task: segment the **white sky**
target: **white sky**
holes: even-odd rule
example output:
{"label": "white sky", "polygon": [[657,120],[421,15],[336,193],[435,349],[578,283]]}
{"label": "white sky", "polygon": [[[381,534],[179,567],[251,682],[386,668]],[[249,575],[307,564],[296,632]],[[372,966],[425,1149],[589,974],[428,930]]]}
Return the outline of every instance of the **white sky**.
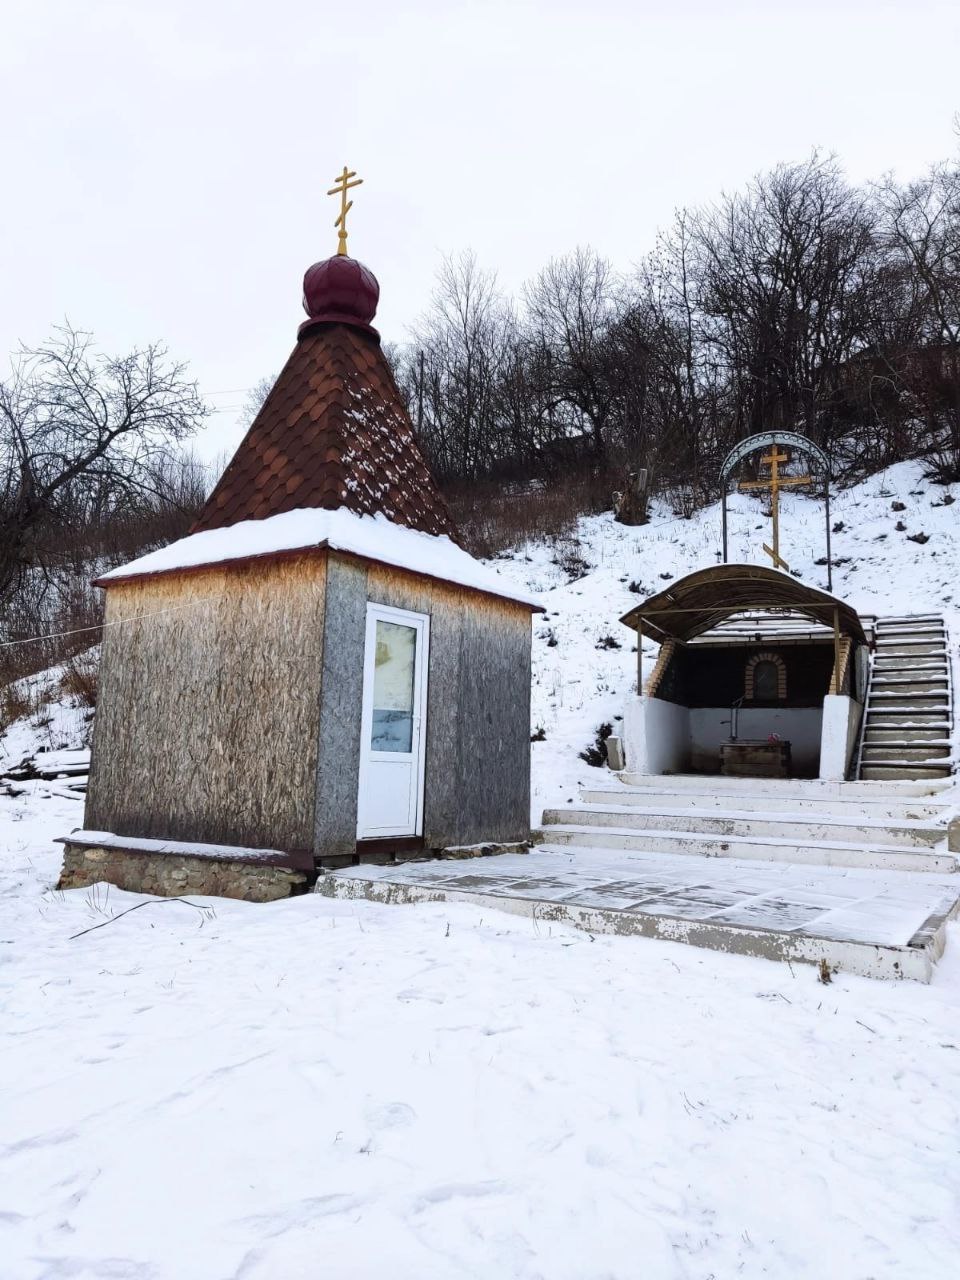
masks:
{"label": "white sky", "polygon": [[3,294],[0,348],[40,339],[64,315],[116,351],[160,337],[190,366],[219,412],[201,443],[207,455],[235,446],[242,389],[280,368],[295,338],[304,268],[335,250],[334,201],[323,194],[345,162],[364,178],[351,215],[350,251],[374,269],[383,289],[378,325],[386,340],[397,340],[427,301],[441,255],[469,246],[513,290],[552,255],[589,243],[624,267],[642,256],[677,206],[705,201],[779,161],[803,159],[813,146],[838,152],[855,181],[894,171],[907,178],[957,150],[952,118],[960,106],[960,4],[925,0],[792,0],[672,0],[519,0],[476,3],[325,0],[4,0],[0,33],[0,83],[6,183],[0,213]]}

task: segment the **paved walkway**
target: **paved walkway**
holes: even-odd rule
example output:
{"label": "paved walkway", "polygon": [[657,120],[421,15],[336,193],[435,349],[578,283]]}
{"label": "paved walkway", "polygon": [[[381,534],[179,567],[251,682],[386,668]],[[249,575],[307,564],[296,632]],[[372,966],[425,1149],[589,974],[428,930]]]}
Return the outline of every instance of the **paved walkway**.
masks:
{"label": "paved walkway", "polygon": [[[525,914],[549,914],[591,927],[586,912],[606,922],[610,931],[642,933],[731,950],[816,960],[819,955],[843,956],[842,944],[855,944],[860,960],[847,966],[856,972],[880,972],[868,959],[863,945],[888,951],[893,972],[902,971],[892,949],[925,949],[932,963],[942,946],[943,920],[960,905],[960,876],[809,866],[579,848],[575,851],[542,845],[529,854],[454,861],[415,862],[391,866],[359,866],[322,878],[317,891],[344,897],[368,897],[388,901],[444,899],[479,900]],[[842,945],[819,950],[807,946],[747,947],[729,943],[741,931]]]}

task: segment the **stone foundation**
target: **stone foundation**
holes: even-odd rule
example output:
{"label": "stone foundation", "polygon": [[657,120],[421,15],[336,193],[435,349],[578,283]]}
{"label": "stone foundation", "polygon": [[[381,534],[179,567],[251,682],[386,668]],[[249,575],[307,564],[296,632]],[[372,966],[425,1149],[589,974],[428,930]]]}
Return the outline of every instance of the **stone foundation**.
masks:
{"label": "stone foundation", "polygon": [[69,839],[64,840],[64,861],[58,889],[82,888],[103,881],[125,890],[168,897],[191,895],[219,896],[263,903],[306,892],[313,878],[306,871],[262,861],[195,856],[72,843]]}

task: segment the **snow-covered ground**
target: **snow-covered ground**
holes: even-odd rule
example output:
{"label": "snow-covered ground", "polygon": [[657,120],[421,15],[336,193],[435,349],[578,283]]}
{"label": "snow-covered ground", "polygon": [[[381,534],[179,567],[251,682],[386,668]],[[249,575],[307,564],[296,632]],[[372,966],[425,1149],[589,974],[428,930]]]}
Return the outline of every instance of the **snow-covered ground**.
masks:
{"label": "snow-covered ground", "polygon": [[956,937],[931,987],[841,977],[822,987],[812,971],[648,941],[599,937],[454,906],[387,907],[307,897],[262,907],[217,899],[204,907],[102,891],[51,892],[59,861],[50,840],[73,823],[80,805],[37,793],[0,802],[5,850],[0,877],[0,1273],[5,1279],[244,1280],[495,1277],[555,1280],[719,1280],[734,1276],[829,1280],[924,1280],[954,1274],[960,1238],[960,938]]}
{"label": "snow-covered ground", "polygon": [[[823,987],[813,971],[644,940],[599,937],[459,905],[383,906],[311,896],[264,906],[222,900],[160,901],[101,888],[57,894],[58,836],[81,822],[82,801],[53,784],[33,783],[0,801],[0,1269],[1,1280],[217,1280],[516,1277],[526,1280],[770,1280],[932,1280],[955,1272],[960,1233],[960,927],[930,987],[841,976]],[[715,509],[687,522],[661,510],[645,530],[623,529],[604,516],[581,521],[578,551],[592,568],[577,581],[552,563],[555,549],[527,547],[497,567],[547,595],[548,617],[536,620],[534,716],[547,738],[534,746],[536,806],[572,799],[576,783],[602,776],[576,757],[600,722],[617,716],[636,672],[631,634],[615,620],[643,595],[712,558],[718,535]],[[954,610],[960,519],[915,467],[901,467],[837,498],[836,590],[866,611]],[[819,582],[820,514],[812,502],[788,499],[782,550],[807,581]],[[764,533],[753,502],[734,499],[732,556],[750,559]],[[74,745],[66,718],[52,740],[49,726],[18,724],[0,742],[10,757],[46,735],[52,748]],[[900,535],[890,501],[908,503]],[[921,530],[931,537],[923,546],[903,540]],[[596,647],[610,634],[622,648]]]}

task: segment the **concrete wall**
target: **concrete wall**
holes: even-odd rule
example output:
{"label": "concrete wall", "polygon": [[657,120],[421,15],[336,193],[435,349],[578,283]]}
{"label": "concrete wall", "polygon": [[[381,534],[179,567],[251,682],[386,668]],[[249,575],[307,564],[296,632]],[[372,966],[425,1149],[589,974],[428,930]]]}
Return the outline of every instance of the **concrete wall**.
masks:
{"label": "concrete wall", "polygon": [[[739,715],[738,738],[766,739],[773,732],[791,743],[792,772],[804,776],[816,777],[818,773],[823,712],[821,708],[742,708]],[[719,744],[730,740],[730,706],[718,708],[690,708],[689,767],[696,772],[719,772]]]}
{"label": "concrete wall", "polygon": [[682,772],[686,769],[689,746],[689,709],[663,698],[643,696],[632,699],[625,710],[624,729],[627,768],[633,771],[652,774],[664,774]]}
{"label": "concrete wall", "polygon": [[430,615],[430,627],[424,815],[424,842],[430,849],[485,842],[506,843],[527,839],[530,819],[530,774],[531,615],[528,608],[331,552],[328,572],[315,817],[314,848],[318,856],[350,856],[356,849],[364,627],[367,601]]}
{"label": "concrete wall", "polygon": [[826,780],[842,781],[846,778],[848,769],[857,741],[860,724],[863,713],[863,705],[852,698],[844,695],[827,695],[824,702],[820,756],[819,778]]}

